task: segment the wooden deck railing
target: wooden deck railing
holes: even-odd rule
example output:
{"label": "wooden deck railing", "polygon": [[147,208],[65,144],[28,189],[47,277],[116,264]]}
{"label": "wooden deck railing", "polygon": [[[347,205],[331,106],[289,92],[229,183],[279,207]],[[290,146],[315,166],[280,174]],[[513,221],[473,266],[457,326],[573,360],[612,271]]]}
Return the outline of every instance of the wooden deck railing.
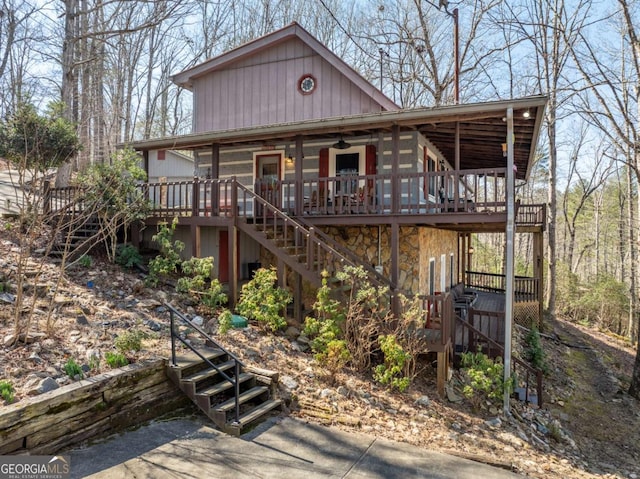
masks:
{"label": "wooden deck railing", "polygon": [[[305,179],[298,183],[292,179],[273,182],[258,181],[253,185],[240,185],[251,189],[268,202],[287,214],[295,216],[368,214],[373,215],[434,215],[464,213],[504,213],[506,209],[504,169],[481,169],[459,172],[453,171],[371,175],[359,175],[325,178]],[[231,192],[237,182],[236,178],[222,179],[205,179],[195,178],[191,180],[167,182],[145,183],[138,186],[145,194],[151,204],[150,215],[158,217],[175,216],[209,216],[230,217],[232,212],[260,216],[259,204],[250,198],[239,197],[233,200]],[[47,204],[52,212],[58,211],[73,201],[75,188],[52,188],[47,191]],[[544,225],[544,205],[518,205],[517,221],[530,225]]]}
{"label": "wooden deck railing", "polygon": [[[471,288],[483,291],[503,293],[506,291],[506,280],[505,275],[499,274],[470,271],[465,272],[466,277],[465,286]],[[516,276],[514,283],[514,298],[515,302],[524,302],[537,301],[539,297],[539,279],[530,277]]]}

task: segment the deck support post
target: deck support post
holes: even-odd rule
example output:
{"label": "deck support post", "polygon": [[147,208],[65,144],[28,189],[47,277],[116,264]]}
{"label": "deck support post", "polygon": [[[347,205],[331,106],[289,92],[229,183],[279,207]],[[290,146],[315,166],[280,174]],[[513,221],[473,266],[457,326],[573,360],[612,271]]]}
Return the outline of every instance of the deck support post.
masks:
{"label": "deck support post", "polygon": [[191,245],[191,257],[201,258],[201,229],[199,225],[195,224],[190,224],[190,235],[192,244]]}
{"label": "deck support post", "polygon": [[440,396],[443,397],[445,396],[445,386],[447,379],[449,368],[449,362],[450,354],[449,350],[445,346],[445,350],[441,352],[437,352],[437,391]]}
{"label": "deck support post", "polygon": [[294,165],[296,182],[295,187],[295,214],[300,217],[303,213],[304,194],[303,187],[303,139],[302,135],[297,135],[295,139],[295,161]]}
{"label": "deck support post", "polygon": [[[399,276],[399,268],[400,264],[399,259],[399,235],[400,235],[398,222],[394,221],[391,226],[391,258],[390,279],[393,286],[396,290],[402,290],[401,285],[398,284]],[[392,302],[392,312],[396,317],[399,313],[399,303],[398,298],[394,295]]]}
{"label": "deck support post", "polygon": [[392,128],[392,166],[391,170],[393,177],[391,195],[391,209],[393,214],[397,214],[399,212],[400,196],[400,185],[398,177],[400,158],[400,129],[398,125],[394,125]]}
{"label": "deck support post", "polygon": [[297,324],[302,324],[304,319],[303,316],[303,305],[302,290],[303,292],[302,283],[302,277],[299,273],[295,275],[294,294],[294,318]]}
{"label": "deck support post", "polygon": [[237,226],[233,225],[228,227],[229,257],[229,276],[228,281],[229,293],[229,297],[228,301],[230,309],[235,307],[238,297],[238,283],[239,279],[238,268],[238,231]]}
{"label": "deck support post", "polygon": [[538,281],[537,297],[538,307],[538,311],[537,326],[541,331],[543,327],[543,312],[544,290],[544,270],[543,266],[544,250],[543,232],[537,232],[533,234],[533,252],[534,256],[533,267],[533,275]]}
{"label": "deck support post", "polygon": [[[509,107],[506,112],[507,124],[507,167],[506,176],[507,180],[506,197],[507,214],[506,233],[506,256],[505,279],[505,327],[504,350],[504,379],[506,384],[511,379],[512,330],[514,306],[514,250],[515,228],[515,199],[514,142],[514,127],[513,108]],[[504,394],[503,408],[505,416],[510,415],[510,391],[506,388]]]}
{"label": "deck support post", "polygon": [[[219,167],[220,145],[215,143],[211,145],[211,153],[210,176],[213,179],[219,179]],[[215,215],[219,214],[220,208],[219,202],[220,194],[220,182],[211,185],[211,214]]]}

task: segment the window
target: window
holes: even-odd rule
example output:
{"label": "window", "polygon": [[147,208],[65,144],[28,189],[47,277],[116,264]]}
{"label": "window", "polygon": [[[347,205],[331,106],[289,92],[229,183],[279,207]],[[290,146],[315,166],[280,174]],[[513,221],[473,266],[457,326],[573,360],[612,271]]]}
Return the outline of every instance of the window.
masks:
{"label": "window", "polygon": [[429,295],[433,295],[435,291],[435,280],[436,262],[435,258],[431,258],[429,261],[429,284],[428,288],[429,292]]}

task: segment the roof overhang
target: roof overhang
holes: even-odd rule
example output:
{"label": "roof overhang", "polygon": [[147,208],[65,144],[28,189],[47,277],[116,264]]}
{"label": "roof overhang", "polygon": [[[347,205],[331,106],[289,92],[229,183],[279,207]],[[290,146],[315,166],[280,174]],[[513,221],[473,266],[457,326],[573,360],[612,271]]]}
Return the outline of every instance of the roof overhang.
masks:
{"label": "roof overhang", "polygon": [[536,147],[547,101],[547,96],[533,96],[517,99],[429,108],[418,108],[294,122],[247,128],[207,132],[131,142],[127,146],[139,151],[163,149],[197,149],[209,147],[214,144],[225,146],[255,145],[264,142],[292,141],[300,135],[304,140],[331,139],[340,136],[345,138],[389,132],[396,126],[402,131],[419,131],[443,154],[450,164],[454,164],[456,145],[455,137],[456,127],[459,132],[461,169],[497,168],[506,166],[502,146],[507,140],[506,112],[511,107],[514,112],[514,161],[517,168],[517,179],[527,179],[535,159]]}

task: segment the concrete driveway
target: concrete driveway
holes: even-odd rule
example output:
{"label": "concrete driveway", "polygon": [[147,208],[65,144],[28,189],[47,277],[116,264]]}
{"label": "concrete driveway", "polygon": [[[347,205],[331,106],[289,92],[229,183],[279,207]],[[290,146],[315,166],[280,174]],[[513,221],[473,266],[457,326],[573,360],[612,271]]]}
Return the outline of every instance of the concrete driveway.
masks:
{"label": "concrete driveway", "polygon": [[362,479],[366,478],[511,479],[522,477],[508,471],[464,459],[362,434],[347,433],[338,429],[310,424],[291,418],[273,418],[239,438],[229,436],[214,429],[198,418],[190,418],[151,423],[134,431],[115,436],[87,448],[62,452],[71,457],[71,477],[78,478],[208,478],[225,479],[248,478],[275,479],[305,478],[339,478]]}
{"label": "concrete driveway", "polygon": [[23,192],[21,188],[17,187],[19,179],[18,171],[5,169],[6,170],[0,170],[0,216],[7,215],[14,215],[19,213],[22,207],[23,201]]}

